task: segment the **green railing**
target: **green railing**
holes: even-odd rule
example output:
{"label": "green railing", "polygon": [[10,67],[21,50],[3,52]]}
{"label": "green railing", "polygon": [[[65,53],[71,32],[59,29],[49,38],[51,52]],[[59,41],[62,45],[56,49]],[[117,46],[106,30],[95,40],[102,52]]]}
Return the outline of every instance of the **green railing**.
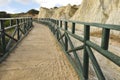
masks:
{"label": "green railing", "polygon": [[31,29],[32,27],[32,18],[27,17],[29,18],[0,18],[0,62],[2,62],[9,54],[16,46],[28,33]]}
{"label": "green railing", "polygon": [[[74,68],[77,72],[80,78],[80,80],[88,80],[89,72],[89,63],[90,63],[89,59],[90,59],[93,66],[95,72],[99,80],[105,80],[105,77],[95,56],[92,49],[96,50],[98,52],[105,57],[120,67],[120,56],[116,55],[108,50],[109,46],[109,42],[110,30],[115,30],[120,31],[120,26],[118,25],[101,24],[95,23],[89,23],[76,21],[64,20],[58,20],[47,18],[43,18],[35,20],[39,23],[45,24],[45,25],[49,26],[49,27],[53,33],[57,38],[65,52],[69,60],[72,64]],[[101,46],[98,45],[91,41],[90,40],[90,29],[93,27],[91,26],[97,27],[102,29]],[[79,24],[84,25],[84,37],[78,36],[80,35],[75,34],[76,24]],[[83,43],[83,45],[76,47],[74,45],[71,39],[71,37],[78,40]],[[84,50],[83,62],[81,62],[79,57],[77,53],[78,50]],[[68,23],[71,23],[72,25],[71,31],[68,30]],[[70,52],[72,52],[74,56],[74,60],[71,56]],[[69,46],[72,49],[68,49]]]}

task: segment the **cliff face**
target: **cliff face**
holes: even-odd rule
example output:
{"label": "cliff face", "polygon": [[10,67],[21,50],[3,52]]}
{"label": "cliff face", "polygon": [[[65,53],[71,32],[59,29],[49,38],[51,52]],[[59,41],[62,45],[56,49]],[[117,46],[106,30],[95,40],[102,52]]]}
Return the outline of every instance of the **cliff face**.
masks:
{"label": "cliff face", "polygon": [[103,4],[102,5],[100,0],[83,0],[82,4],[81,5],[74,15],[71,19],[73,20],[77,20],[87,22],[97,22],[104,23],[107,17],[105,14],[102,13],[104,13]]}
{"label": "cliff face", "polygon": [[120,12],[120,0],[83,0],[82,4],[81,5],[74,15],[71,19],[74,20],[76,20],[88,22],[96,22],[100,23],[115,24],[120,24],[120,18],[118,17]]}
{"label": "cliff face", "polygon": [[[74,20],[86,22],[91,22],[110,24],[120,24],[120,19],[119,15],[120,11],[120,0],[83,0],[83,2],[82,2],[80,7],[79,8],[73,16],[72,18],[71,16],[71,20]],[[117,36],[120,38],[120,32],[118,32],[113,30],[111,31],[112,35],[116,35]],[[101,29],[95,28],[91,30],[93,31],[91,32],[99,32],[97,31]]]}
{"label": "cliff face", "polygon": [[108,9],[106,9],[106,13],[110,15],[108,15],[109,17],[106,22],[106,23],[113,24],[120,24],[120,16],[119,18],[120,14],[119,16],[120,12],[120,0],[113,0],[110,2],[109,3]]}
{"label": "cliff face", "polygon": [[38,15],[38,18],[50,18],[53,14],[53,10],[48,9],[43,7],[41,7]]}
{"label": "cliff face", "polygon": [[73,5],[75,6],[71,6],[69,3],[69,5],[60,7],[58,8],[53,8],[49,9],[41,7],[40,10],[38,18],[49,18],[49,17],[51,18],[62,19],[60,18],[65,19],[70,19],[74,14],[78,8],[76,7],[78,6]]}
{"label": "cliff face", "polygon": [[69,3],[69,5],[53,9],[49,9],[41,7],[40,10],[38,17],[39,18],[45,18],[50,17],[60,19],[58,18],[63,18],[68,19],[81,21],[90,22],[104,23],[111,24],[120,24],[120,18],[118,17],[120,12],[120,0],[83,0],[80,6],[71,6]]}
{"label": "cliff face", "polygon": [[69,4],[66,6],[61,7],[57,9],[56,9],[52,17],[53,18],[54,18],[61,19],[59,18],[66,19],[70,19],[74,14],[78,8],[76,6],[72,6]]}

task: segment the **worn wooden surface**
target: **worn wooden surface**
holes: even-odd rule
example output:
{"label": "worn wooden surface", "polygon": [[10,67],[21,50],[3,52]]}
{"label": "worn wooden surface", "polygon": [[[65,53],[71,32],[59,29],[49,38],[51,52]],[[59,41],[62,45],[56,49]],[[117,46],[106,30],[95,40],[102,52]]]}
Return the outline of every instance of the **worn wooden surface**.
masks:
{"label": "worn wooden surface", "polygon": [[0,80],[78,80],[78,75],[77,75],[72,67],[65,56],[58,44],[57,44],[56,40],[53,35],[47,27],[40,24],[34,23],[34,27],[32,31],[29,34],[18,46],[10,55],[7,59],[7,60],[0,64]]}

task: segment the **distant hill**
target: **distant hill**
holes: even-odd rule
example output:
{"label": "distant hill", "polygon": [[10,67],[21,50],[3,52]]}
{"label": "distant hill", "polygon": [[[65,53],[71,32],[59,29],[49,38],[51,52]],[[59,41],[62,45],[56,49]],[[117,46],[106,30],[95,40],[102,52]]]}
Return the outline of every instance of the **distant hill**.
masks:
{"label": "distant hill", "polygon": [[10,18],[11,17],[10,14],[7,13],[3,11],[1,11],[0,14],[0,18]]}
{"label": "distant hill", "polygon": [[23,11],[23,13],[11,14],[11,17],[33,17],[33,18],[37,17],[37,16],[39,12],[38,10],[32,9],[24,13]]}
{"label": "distant hill", "polygon": [[39,12],[38,10],[32,9],[26,12],[19,13],[11,14],[6,13],[8,12],[2,11],[0,13],[0,18],[4,18],[17,17],[33,17],[33,18],[37,17],[37,16]]}
{"label": "distant hill", "polygon": [[32,9],[30,10],[26,13],[30,14],[34,15],[33,16],[38,14],[40,12],[38,10]]}

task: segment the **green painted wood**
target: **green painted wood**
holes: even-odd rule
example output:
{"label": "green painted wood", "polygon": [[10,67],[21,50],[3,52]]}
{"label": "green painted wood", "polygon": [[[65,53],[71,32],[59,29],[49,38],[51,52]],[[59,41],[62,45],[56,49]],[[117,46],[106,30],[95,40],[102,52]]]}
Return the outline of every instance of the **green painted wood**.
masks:
{"label": "green painted wood", "polygon": [[58,40],[59,41],[65,36],[65,32],[64,34],[62,34]]}
{"label": "green painted wood", "polygon": [[2,63],[9,55],[17,46],[28,34],[32,29],[34,27],[31,27],[21,39],[13,46],[8,50],[10,51],[8,51],[1,57],[0,58],[0,63]]}
{"label": "green painted wood", "polygon": [[72,34],[76,33],[75,32],[75,23],[72,23]]}
{"label": "green painted wood", "polygon": [[72,22],[78,24],[87,25],[94,26],[100,28],[105,28],[115,30],[120,31],[120,25],[107,24],[95,23],[83,22],[77,21],[67,20],[63,20],[61,21]]}
{"label": "green painted wood", "polygon": [[101,47],[105,50],[108,50],[109,42],[110,30],[110,29],[103,28],[102,35]]}
{"label": "green painted wood", "polygon": [[6,33],[5,32],[5,36],[6,36],[17,42],[18,40],[11,36]]}
{"label": "green painted wood", "polygon": [[78,68],[77,68],[75,63],[74,62],[72,57],[66,52],[64,47],[59,43],[58,43],[61,47],[63,51],[68,59],[72,66],[78,74],[79,80],[84,80],[84,78],[81,79],[81,76],[80,78],[81,74]]}
{"label": "green painted wood", "polygon": [[[1,42],[0,42],[2,46],[1,46],[3,51],[1,52],[0,53],[2,53],[2,56],[0,56],[0,61],[1,63],[4,59],[5,61],[5,59],[8,55],[11,50],[13,50],[13,48],[15,48],[17,44],[18,44],[21,39],[22,38],[26,35],[23,36],[22,33],[23,33],[26,34],[28,31],[29,33],[29,30],[33,27],[29,27],[32,26],[30,24],[32,24],[32,21],[30,19],[26,18],[7,18],[3,19],[4,18],[1,19],[0,17],[0,30],[1,36],[0,34],[1,37],[0,38]],[[9,19],[10,23],[8,27],[4,25],[4,21],[8,21]],[[12,28],[13,32],[11,35],[5,32],[11,30]],[[28,27],[26,27],[26,33],[23,32],[25,31],[23,31],[24,25]],[[13,40],[17,42],[13,44],[12,42]],[[26,22],[24,24],[23,19],[26,20],[28,21],[24,21]],[[13,21],[16,21],[16,24],[13,24]],[[17,33],[17,39],[14,38]],[[5,38],[8,37],[8,39]],[[27,25],[29,24],[29,26]]]}
{"label": "green painted wood", "polygon": [[85,47],[87,51],[91,61],[94,69],[96,73],[99,80],[105,80],[105,78],[99,65],[90,47],[87,46]]}
{"label": "green painted wood", "polygon": [[17,39],[19,40],[20,39],[20,35],[19,26],[19,19],[16,20],[17,26]]}
{"label": "green painted wood", "polygon": [[[80,73],[80,77],[82,80],[86,80],[84,78],[83,72],[83,69],[82,64],[76,52],[77,51],[73,51],[73,54],[75,58],[76,66],[77,66]],[[69,35],[65,33],[65,35],[67,38],[70,45],[71,49],[75,49],[74,48],[72,41],[71,41],[69,36],[67,36]]]}
{"label": "green painted wood", "polygon": [[60,27],[62,27],[62,21],[60,19]]}
{"label": "green painted wood", "polygon": [[75,51],[81,50],[85,47],[83,45],[81,46],[79,46],[75,48],[71,49],[67,51],[69,53]]}
{"label": "green painted wood", "polygon": [[88,53],[85,47],[86,47],[86,41],[90,39],[90,26],[88,25],[84,25],[84,52],[83,59],[84,57],[83,61],[84,59],[83,64],[83,68],[85,80],[88,80],[89,70],[89,58]]}
{"label": "green painted wood", "polygon": [[[66,36],[65,37],[65,51],[69,50],[68,49],[68,40]],[[67,32],[68,28],[68,24],[69,23],[65,22],[65,29]]]}
{"label": "green painted wood", "polygon": [[104,56],[117,65],[120,66],[120,57],[109,51],[102,49],[101,47],[94,43],[90,41],[87,41],[86,44],[94,49]]}
{"label": "green painted wood", "polygon": [[72,33],[61,28],[61,30],[65,31],[67,33],[74,38],[82,42],[84,42],[84,38],[81,37],[75,34],[72,34]]}
{"label": "green painted wood", "polygon": [[2,20],[0,20],[0,24],[1,34],[1,40],[2,50],[2,54],[0,54],[2,57],[6,52],[6,45],[5,32],[5,28],[4,21]]}
{"label": "green painted wood", "polygon": [[[10,48],[9,48],[12,42],[12,40],[11,38],[6,46],[6,47],[7,52]],[[17,31],[17,28],[15,27],[14,31],[11,36],[14,38],[15,35]]]}
{"label": "green painted wood", "polygon": [[[59,39],[59,41],[62,45],[64,48],[65,50],[65,44],[63,38],[61,38],[61,42]],[[58,28],[58,31],[60,35],[61,37],[62,35],[62,34]],[[63,35],[63,37],[64,37],[64,36]]]}
{"label": "green painted wood", "polygon": [[[100,70],[99,64],[98,64],[96,59],[91,49],[91,48],[99,52],[99,53],[107,58],[117,65],[120,66],[120,57],[109,51],[108,50],[109,42],[110,30],[115,30],[120,31],[120,25],[105,24],[95,23],[82,22],[78,21],[64,20],[66,19],[62,20],[63,19],[59,20],[60,24],[59,23],[60,27],[58,29],[58,33],[60,34],[60,38],[58,39],[59,41],[62,45],[63,48],[64,46],[65,52],[66,54],[67,52],[68,60],[69,58],[71,62],[75,64],[75,70],[79,70],[77,72],[78,74],[81,78],[81,80],[86,80],[90,79],[88,77],[89,69],[88,71],[89,65],[89,57],[91,61],[97,76],[99,80],[105,80],[104,76],[101,69]],[[80,50],[82,49],[81,46],[74,48],[74,46],[69,36],[70,36],[82,42],[83,42],[84,46],[83,45],[84,53],[83,64],[76,63],[79,65],[82,65],[78,67],[71,57],[70,56],[69,52],[73,52],[73,54],[76,53],[77,55],[76,51],[80,49]],[[102,37],[102,41],[101,46],[98,45],[90,41],[90,28],[94,26],[94,27],[103,28]],[[84,28],[84,38],[83,38],[80,36],[76,34],[74,34],[75,32],[75,24],[80,24],[85,25]],[[72,23],[72,31],[70,32],[66,26],[70,23]],[[50,25],[52,24],[47,22],[49,21],[46,21],[47,17],[45,20],[44,18],[40,21],[43,23],[47,23]],[[69,43],[69,44],[71,48],[72,49],[68,50],[68,43],[67,46],[67,50],[66,47],[66,42]],[[63,32],[65,32],[65,36],[66,40],[62,40],[64,39],[64,35],[61,34],[61,30]],[[54,22],[56,20],[54,19],[49,19],[50,22]],[[62,27],[62,23],[64,23],[64,28],[65,26],[64,30]],[[75,57],[75,59],[80,59],[77,57]],[[65,41],[65,45],[62,44],[64,43]],[[78,62],[80,61],[78,60],[77,60]],[[52,26],[51,28],[53,28]],[[61,43],[62,41],[63,43]]]}

